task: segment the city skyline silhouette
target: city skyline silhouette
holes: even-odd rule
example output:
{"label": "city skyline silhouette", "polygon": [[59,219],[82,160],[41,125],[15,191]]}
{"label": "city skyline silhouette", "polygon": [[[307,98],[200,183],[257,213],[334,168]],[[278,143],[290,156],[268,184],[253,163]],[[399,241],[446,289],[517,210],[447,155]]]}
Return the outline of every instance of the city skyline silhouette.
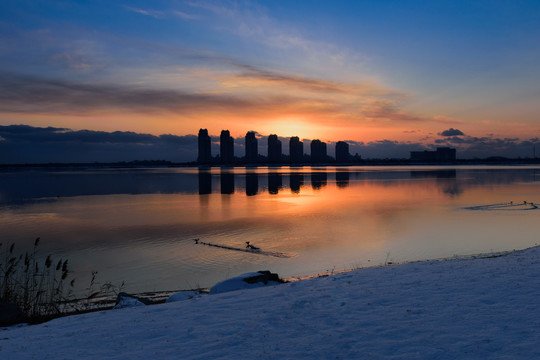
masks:
{"label": "city skyline silhouette", "polygon": [[298,136],[293,136],[289,138],[289,154],[284,154],[282,143],[277,134],[270,134],[267,138],[267,155],[260,154],[258,147],[258,139],[256,134],[253,130],[247,132],[244,139],[245,156],[235,156],[234,147],[234,138],[230,136],[229,130],[222,130],[220,137],[220,151],[218,155],[212,156],[211,145],[212,141],[207,129],[200,128],[198,135],[198,153],[197,162],[200,164],[220,164],[224,165],[241,164],[253,165],[266,163],[269,164],[281,164],[288,163],[293,164],[312,163],[317,164],[333,162],[338,162],[344,164],[358,162],[361,160],[361,155],[355,154],[354,156],[349,153],[349,146],[347,142],[343,141],[336,142],[335,147],[335,158],[327,154],[327,143],[318,139],[312,140],[310,144],[310,154],[305,153],[303,143]]}

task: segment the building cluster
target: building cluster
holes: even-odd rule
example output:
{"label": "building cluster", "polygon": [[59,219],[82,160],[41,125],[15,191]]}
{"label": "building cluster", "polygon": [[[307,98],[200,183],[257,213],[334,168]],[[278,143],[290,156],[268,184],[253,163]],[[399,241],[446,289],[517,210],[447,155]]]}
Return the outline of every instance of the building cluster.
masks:
{"label": "building cluster", "polygon": [[[335,158],[330,157],[327,152],[327,144],[317,139],[311,141],[309,155],[304,153],[304,143],[296,136],[289,138],[289,155],[283,155],[282,142],[275,133],[267,137],[267,157],[259,154],[258,139],[255,132],[247,131],[244,141],[245,157],[235,157],[234,150],[234,139],[230,134],[229,130],[222,130],[220,136],[219,155],[213,157],[211,151],[211,138],[208,133],[207,129],[200,129],[198,136],[198,156],[197,163],[202,164],[283,164],[297,164],[310,163],[314,164],[331,163],[348,164],[362,160],[358,155],[351,156],[348,143],[344,141],[338,141],[335,145]],[[410,162],[435,163],[451,163],[456,161],[456,148],[440,147],[433,151],[410,151]]]}
{"label": "building cluster", "polygon": [[[245,136],[245,154],[244,158],[235,158],[234,153],[234,139],[228,130],[222,130],[220,137],[220,152],[218,157],[213,157],[211,153],[211,139],[208,133],[207,129],[200,129],[198,136],[198,163],[203,164],[221,163],[222,164],[232,164],[241,162],[247,164],[267,163],[272,164],[289,163],[293,164],[310,163],[325,163],[334,161],[335,160],[327,155],[327,144],[317,139],[311,142],[311,151],[310,155],[304,154],[304,143],[296,136],[289,138],[289,156],[283,154],[281,141],[276,134],[269,135],[267,142],[268,149],[266,158],[258,153],[258,140],[254,131],[247,132]],[[349,152],[349,145],[343,141],[336,142],[335,152],[336,156],[335,161],[341,163],[348,163],[359,157],[352,157]]]}

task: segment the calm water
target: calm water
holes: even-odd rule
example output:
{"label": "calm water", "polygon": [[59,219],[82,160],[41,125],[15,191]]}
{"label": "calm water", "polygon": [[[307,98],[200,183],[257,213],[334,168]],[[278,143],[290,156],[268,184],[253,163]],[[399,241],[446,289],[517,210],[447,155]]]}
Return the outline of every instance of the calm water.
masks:
{"label": "calm water", "polygon": [[[243,272],[269,269],[285,277],[305,275],[381,264],[524,248],[537,244],[540,227],[540,211],[523,201],[540,203],[540,167],[356,167],[248,168],[107,169],[64,171],[17,171],[0,173],[0,242],[14,242],[19,250],[29,247],[38,235],[42,240],[40,255],[69,258],[80,292],[88,285],[91,271],[97,270],[100,282],[127,283],[125,290],[135,292],[205,287]],[[262,254],[243,252],[246,240],[261,248]],[[194,243],[193,238],[228,248],[212,247]]]}

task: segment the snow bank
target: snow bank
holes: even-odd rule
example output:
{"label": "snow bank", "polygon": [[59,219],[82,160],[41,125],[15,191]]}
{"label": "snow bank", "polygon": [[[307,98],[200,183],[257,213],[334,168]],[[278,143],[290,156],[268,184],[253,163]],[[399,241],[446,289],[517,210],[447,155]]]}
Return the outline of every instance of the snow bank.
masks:
{"label": "snow bank", "polygon": [[466,260],[434,261],[366,269],[305,281],[198,297],[183,301],[61,318],[41,325],[9,328],[0,332],[0,359],[232,359],[506,359],[527,359],[540,358],[540,305],[540,252],[538,247],[500,257]]}
{"label": "snow bank", "polygon": [[137,299],[132,297],[122,297],[114,307],[113,309],[121,309],[131,307],[141,306],[145,306],[146,305]]}

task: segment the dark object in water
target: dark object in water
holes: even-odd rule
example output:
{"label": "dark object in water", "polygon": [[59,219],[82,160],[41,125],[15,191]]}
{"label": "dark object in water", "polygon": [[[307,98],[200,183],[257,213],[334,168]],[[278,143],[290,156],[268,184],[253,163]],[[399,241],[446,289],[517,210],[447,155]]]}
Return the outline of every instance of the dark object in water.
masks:
{"label": "dark object in water", "polygon": [[258,271],[259,275],[246,278],[242,279],[244,282],[251,284],[258,283],[260,282],[265,284],[265,285],[269,282],[274,281],[272,282],[284,283],[285,281],[279,278],[278,274],[276,273],[272,273],[267,270],[263,270],[265,271]]}
{"label": "dark object in water", "polygon": [[219,282],[211,288],[209,294],[215,294],[233,291],[253,288],[265,286],[271,286],[278,285],[285,282],[284,280],[280,279],[278,275],[267,270],[263,271],[253,272],[244,274]]}
{"label": "dark object in water", "polygon": [[255,246],[251,245],[249,241],[246,241],[246,248],[252,250],[260,250],[260,248]]}
{"label": "dark object in water", "polygon": [[210,243],[202,241],[199,239],[193,239],[196,244],[204,245],[212,247],[224,249],[250,253],[259,255],[270,256],[274,257],[287,258],[295,256],[294,254],[289,254],[281,252],[269,251],[264,251],[259,248],[252,245],[247,242],[245,243],[250,246],[240,248],[232,247],[224,245]]}

